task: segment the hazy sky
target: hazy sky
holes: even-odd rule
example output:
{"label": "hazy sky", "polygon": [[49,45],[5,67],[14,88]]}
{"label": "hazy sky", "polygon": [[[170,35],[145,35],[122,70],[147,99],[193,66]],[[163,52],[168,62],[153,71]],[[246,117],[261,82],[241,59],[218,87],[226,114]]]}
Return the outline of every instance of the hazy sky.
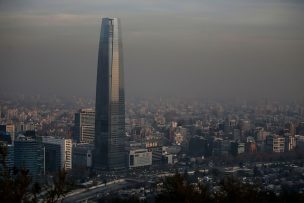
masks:
{"label": "hazy sky", "polygon": [[0,0],[0,91],[4,93],[45,94],[95,96],[98,48],[101,17],[121,17],[124,52],[125,88],[127,97],[142,96],[165,96],[225,98],[241,97],[250,98],[261,98],[268,97],[297,99],[304,97],[304,1],[299,0],[133,0]]}

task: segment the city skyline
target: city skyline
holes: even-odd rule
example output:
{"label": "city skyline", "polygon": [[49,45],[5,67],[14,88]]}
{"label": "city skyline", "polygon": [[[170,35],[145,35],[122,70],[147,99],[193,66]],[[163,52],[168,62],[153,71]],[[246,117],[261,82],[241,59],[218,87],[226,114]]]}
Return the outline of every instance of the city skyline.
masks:
{"label": "city skyline", "polygon": [[248,98],[270,98],[290,100],[303,98],[301,87],[303,86],[303,43],[304,29],[302,24],[304,4],[300,1],[246,1],[234,0],[228,3],[221,0],[216,2],[191,0],[186,2],[168,0],[160,2],[134,0],[128,3],[117,0],[111,1],[51,1],[53,2],[31,0],[26,2],[22,2],[14,1],[1,1],[0,62],[2,79],[0,83],[0,93],[22,93],[26,95],[70,95],[94,97],[97,56],[98,25],[101,16],[118,16],[123,20],[126,76],[126,98],[142,96],[166,97],[231,98],[239,97]]}
{"label": "city skyline", "polygon": [[214,0],[191,0],[187,1],[175,0],[100,0],[0,0],[0,202],[207,202],[245,202],[251,198],[250,202],[304,202],[304,96],[303,91],[304,57],[304,2],[300,0]]}

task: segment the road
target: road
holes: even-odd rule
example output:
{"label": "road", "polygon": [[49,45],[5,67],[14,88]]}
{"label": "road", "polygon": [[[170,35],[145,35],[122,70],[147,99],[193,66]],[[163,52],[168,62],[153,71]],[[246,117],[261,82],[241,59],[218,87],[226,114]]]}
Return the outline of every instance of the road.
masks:
{"label": "road", "polygon": [[121,179],[119,180],[113,181],[107,184],[106,186],[103,184],[86,189],[80,190],[70,193],[64,198],[62,202],[65,203],[85,202],[87,200],[94,199],[101,194],[103,194],[114,191],[119,190],[132,185],[134,184],[134,182],[125,180],[126,179]]}

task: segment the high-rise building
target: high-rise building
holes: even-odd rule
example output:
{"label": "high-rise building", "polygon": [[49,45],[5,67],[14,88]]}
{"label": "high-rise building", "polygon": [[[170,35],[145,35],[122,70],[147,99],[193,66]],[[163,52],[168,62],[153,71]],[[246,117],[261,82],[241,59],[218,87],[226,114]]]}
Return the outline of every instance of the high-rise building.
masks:
{"label": "high-rise building", "polygon": [[279,153],[284,152],[285,146],[285,138],[283,136],[275,135],[269,135],[268,137],[267,135],[266,142],[266,150],[269,152],[274,152]]}
{"label": "high-rise building", "polygon": [[74,141],[82,143],[94,143],[95,131],[95,110],[93,109],[80,109],[75,115],[75,128],[74,135],[73,137]]}
{"label": "high-rise building", "polygon": [[7,144],[6,142],[0,141],[0,148],[6,148],[7,151],[5,152],[7,153],[6,156],[0,156],[0,163],[3,163],[1,164],[0,165],[0,173],[4,171],[2,170],[13,170],[14,164],[14,146],[11,144]]}
{"label": "high-rise building", "polygon": [[45,171],[48,173],[54,173],[59,172],[57,171],[61,169],[61,153],[60,146],[59,144],[45,143],[44,142],[45,152]]}
{"label": "high-rise building", "polygon": [[233,156],[238,156],[236,155],[241,154],[245,152],[245,143],[237,142],[238,141],[234,142],[231,142],[230,145],[231,148],[230,151]]}
{"label": "high-rise building", "polygon": [[73,171],[77,170],[83,172],[84,172],[92,167],[92,152],[94,147],[92,144],[84,143],[79,143],[77,144],[73,144]]}
{"label": "high-rise building", "polygon": [[101,28],[99,48],[98,59],[97,82],[96,93],[96,103],[95,126],[95,139],[94,168],[98,170],[120,169],[126,167],[127,159],[126,153],[124,149],[125,125],[125,108],[124,85],[122,43],[119,18],[103,18]]}
{"label": "high-rise building", "polygon": [[205,154],[207,143],[207,142],[206,138],[199,136],[196,135],[192,137],[189,142],[189,154],[192,156],[196,157],[200,156],[204,156]]}
{"label": "high-rise building", "polygon": [[50,172],[55,172],[59,169],[63,169],[67,170],[72,169],[72,140],[63,138],[48,136],[42,136],[42,142],[44,143],[45,149],[46,165],[46,169]]}
{"label": "high-rise building", "polygon": [[23,136],[19,136],[17,140],[14,141],[14,162],[17,169],[25,169],[29,170],[29,174],[33,179],[34,182],[38,180],[45,172],[45,161],[44,159],[45,155],[45,151],[43,146],[40,140],[37,140]]}
{"label": "high-rise building", "polygon": [[296,139],[294,135],[293,137],[291,133],[286,133],[284,134],[285,142],[285,147],[284,151],[286,152],[294,150],[296,146]]}

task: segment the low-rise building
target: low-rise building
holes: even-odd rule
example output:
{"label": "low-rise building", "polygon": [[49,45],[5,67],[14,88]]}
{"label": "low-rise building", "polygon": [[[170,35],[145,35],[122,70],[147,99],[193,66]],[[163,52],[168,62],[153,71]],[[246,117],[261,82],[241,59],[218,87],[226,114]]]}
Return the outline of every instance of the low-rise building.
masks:
{"label": "low-rise building", "polygon": [[150,151],[147,149],[131,149],[129,152],[129,168],[133,168],[138,167],[148,166],[152,165],[152,151]]}

